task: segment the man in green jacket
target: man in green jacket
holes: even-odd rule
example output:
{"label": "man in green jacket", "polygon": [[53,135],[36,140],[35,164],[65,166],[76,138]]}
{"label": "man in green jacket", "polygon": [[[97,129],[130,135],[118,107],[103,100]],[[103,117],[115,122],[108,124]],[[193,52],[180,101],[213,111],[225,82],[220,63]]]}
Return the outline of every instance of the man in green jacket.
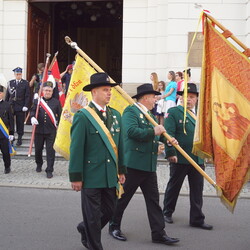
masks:
{"label": "man in green jacket", "polygon": [[124,173],[126,172],[123,162],[123,144],[121,130],[121,117],[119,112],[108,106],[111,96],[111,87],[118,85],[110,83],[109,76],[105,73],[95,73],[90,78],[90,84],[83,88],[84,91],[91,91],[92,97],[89,107],[79,110],[74,116],[71,132],[70,159],[69,168],[69,176],[73,190],[77,191],[81,191],[83,222],[79,224],[77,228],[82,237],[82,244],[87,248],[95,250],[102,250],[101,237],[101,230],[111,218],[115,207],[117,182],[124,183],[125,179]]}
{"label": "man in green jacket", "polygon": [[[159,194],[157,182],[156,167],[157,161],[158,143],[160,136],[165,130],[161,124],[154,127],[149,122],[142,112],[134,105],[126,107],[122,117],[122,121],[125,141],[124,140],[125,156],[125,164],[127,167],[126,181],[124,185],[124,193],[121,198],[118,200],[113,218],[110,224],[110,233],[115,239],[125,241],[126,239],[125,235],[121,232],[121,222],[124,211],[139,186],[141,189],[145,199],[151,231],[152,242],[170,245],[178,242],[178,239],[169,237],[164,230],[165,226],[164,219],[161,207],[159,205]],[[155,95],[160,95],[160,92],[154,91],[152,84],[142,84],[137,89],[137,95],[133,96],[138,100],[138,105],[147,112],[150,112],[154,106],[156,100]],[[154,117],[151,113],[150,115],[154,118]]]}
{"label": "man in green jacket", "polygon": [[[205,223],[204,221],[205,217],[202,211],[202,207],[203,201],[202,197],[203,187],[203,176],[173,147],[166,147],[166,157],[170,163],[170,178],[165,192],[163,214],[164,212],[164,218],[167,223],[173,223],[172,215],[175,210],[175,208],[180,190],[186,175],[188,176],[190,192],[190,221],[189,219],[190,226],[208,230],[212,230],[212,226]],[[185,135],[183,125],[184,109],[182,105],[172,108],[168,110],[167,118],[165,120],[165,127],[168,134],[178,140],[179,144],[194,161],[204,170],[204,163],[202,159],[192,154],[193,142],[196,118],[195,113],[196,113],[195,109],[198,98],[197,86],[193,83],[188,83],[187,109],[185,126],[186,132]],[[183,100],[182,98],[183,90],[176,93],[181,96],[181,103]]]}

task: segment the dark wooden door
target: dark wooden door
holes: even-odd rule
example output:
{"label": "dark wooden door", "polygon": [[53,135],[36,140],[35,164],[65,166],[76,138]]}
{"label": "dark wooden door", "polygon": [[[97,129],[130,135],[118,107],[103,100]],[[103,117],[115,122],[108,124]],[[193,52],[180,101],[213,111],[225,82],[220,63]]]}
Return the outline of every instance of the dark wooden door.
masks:
{"label": "dark wooden door", "polygon": [[30,80],[33,74],[37,72],[37,64],[40,63],[45,62],[47,53],[50,53],[50,27],[51,29],[50,21],[50,17],[46,14],[37,8],[29,4],[28,15],[28,24],[27,47],[27,80]]}

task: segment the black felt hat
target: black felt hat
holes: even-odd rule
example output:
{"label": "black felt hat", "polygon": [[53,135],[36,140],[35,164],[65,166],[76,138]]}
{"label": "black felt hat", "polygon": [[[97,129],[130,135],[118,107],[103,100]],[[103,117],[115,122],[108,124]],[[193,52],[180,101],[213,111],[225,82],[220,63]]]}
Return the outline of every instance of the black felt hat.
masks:
{"label": "black felt hat", "polygon": [[119,83],[111,83],[108,74],[107,74],[103,72],[99,72],[101,73],[96,73],[92,75],[91,74],[90,80],[90,84],[83,87],[83,90],[86,91],[90,91],[94,88],[102,86],[109,86],[113,87],[117,85],[119,85]]}
{"label": "black felt hat", "polygon": [[[188,86],[187,91],[188,89],[188,93],[193,93],[198,95],[200,93],[197,91],[197,87],[196,84],[192,83],[187,83]],[[178,96],[179,95],[181,95],[185,92],[183,91],[177,91]]]}
{"label": "black felt hat", "polygon": [[150,83],[147,83],[143,84],[137,87],[137,94],[132,97],[132,98],[136,98],[137,99],[142,96],[148,94],[162,95],[161,94],[161,93],[157,91],[156,92],[153,88],[153,85]]}

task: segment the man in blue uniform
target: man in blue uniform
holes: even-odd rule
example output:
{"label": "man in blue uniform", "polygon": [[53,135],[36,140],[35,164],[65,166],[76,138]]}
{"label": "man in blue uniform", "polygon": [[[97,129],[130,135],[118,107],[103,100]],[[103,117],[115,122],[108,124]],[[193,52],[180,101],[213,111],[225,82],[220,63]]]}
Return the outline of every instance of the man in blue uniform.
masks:
{"label": "man in blue uniform", "polygon": [[29,84],[27,80],[22,79],[22,68],[18,67],[14,69],[13,70],[15,78],[15,79],[12,80],[8,82],[8,85],[6,95],[6,101],[9,102],[13,110],[14,114],[16,118],[16,130],[18,135],[18,139],[16,145],[18,146],[22,145],[22,137],[24,133],[24,129],[25,113],[28,109],[30,97],[30,91]]}

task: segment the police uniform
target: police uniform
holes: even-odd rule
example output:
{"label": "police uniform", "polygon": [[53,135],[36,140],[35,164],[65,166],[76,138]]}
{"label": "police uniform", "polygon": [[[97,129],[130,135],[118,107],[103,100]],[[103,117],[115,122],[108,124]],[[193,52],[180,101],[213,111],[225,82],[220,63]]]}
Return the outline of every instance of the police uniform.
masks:
{"label": "police uniform", "polygon": [[[9,103],[3,100],[0,100],[0,117],[5,125],[9,131],[9,135],[14,135],[14,123],[13,114]],[[0,147],[3,157],[4,164],[5,168],[5,173],[9,173],[10,172],[11,160],[9,150],[9,139],[8,137],[7,139],[0,129]],[[3,86],[0,86],[0,92],[3,92]]]}
{"label": "police uniform", "polygon": [[[29,83],[27,80],[21,79],[19,81],[16,79],[12,79],[14,80],[9,81],[7,90],[6,95],[6,99],[10,104],[16,117],[16,131],[18,135],[17,147],[18,145],[19,147],[22,143],[22,137],[24,133],[24,129],[25,113],[28,110],[30,97],[30,92]],[[12,71],[16,73],[22,73],[22,68],[18,67]]]}
{"label": "police uniform", "polygon": [[[55,150],[53,149],[53,145],[55,140],[57,129],[47,113],[44,108],[40,105],[38,113],[37,122],[38,120],[38,125],[36,125],[35,138],[35,159],[37,166],[36,171],[41,172],[43,161],[42,152],[44,147],[44,143],[46,143],[46,151],[47,167],[45,171],[47,173],[47,177],[51,179],[52,175],[55,157]],[[62,109],[59,100],[55,98],[51,97],[50,99],[46,99],[42,97],[45,102],[49,107],[52,111],[56,119],[57,123],[59,122]],[[31,117],[35,117],[37,105],[37,100],[34,100],[34,104],[32,108],[30,113]],[[45,88],[46,84],[45,82],[44,86]]]}

